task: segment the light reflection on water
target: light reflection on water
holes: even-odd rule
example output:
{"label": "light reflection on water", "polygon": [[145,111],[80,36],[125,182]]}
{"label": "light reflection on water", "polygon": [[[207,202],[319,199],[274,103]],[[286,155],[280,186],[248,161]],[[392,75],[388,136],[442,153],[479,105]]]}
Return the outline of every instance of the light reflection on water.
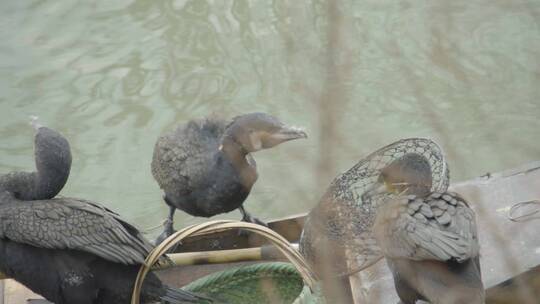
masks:
{"label": "light reflection on water", "polygon": [[[315,204],[325,185],[318,185],[316,164],[319,150],[317,101],[328,78],[324,75],[327,58],[327,14],[325,1],[63,1],[2,1],[0,8],[0,173],[32,166],[32,131],[27,125],[29,114],[39,115],[42,122],[63,132],[72,144],[74,159],[72,174],[63,194],[103,202],[143,228],[158,224],[166,213],[157,184],[152,179],[149,167],[154,142],[160,133],[187,119],[216,112],[229,116],[250,111],[263,111],[273,113],[288,123],[306,126],[310,134],[308,141],[292,142],[271,150],[257,153],[260,177],[246,207],[264,219],[302,212]],[[419,2],[370,1],[342,1],[344,47],[338,49],[336,57],[344,75],[336,86],[343,94],[343,101],[328,100],[338,113],[335,168],[321,179],[327,181],[371,151],[398,138],[414,136],[429,136],[441,141],[448,154],[453,179],[461,180],[538,159],[540,122],[540,1],[439,1]],[[198,221],[179,212],[176,223],[190,224]],[[222,217],[240,218],[237,212]]]}

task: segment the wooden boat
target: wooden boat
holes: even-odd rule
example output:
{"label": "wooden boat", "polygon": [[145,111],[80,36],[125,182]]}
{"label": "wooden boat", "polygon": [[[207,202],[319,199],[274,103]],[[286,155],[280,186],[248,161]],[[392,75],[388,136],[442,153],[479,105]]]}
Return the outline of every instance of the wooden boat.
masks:
{"label": "wooden boat", "polygon": [[[481,246],[481,263],[483,280],[487,290],[486,303],[540,303],[540,160],[505,172],[484,175],[475,179],[450,185],[451,190],[459,193],[469,200],[476,212]],[[267,244],[265,240],[256,235],[240,235],[234,230],[187,238],[178,249],[174,260],[182,266],[157,271],[159,276],[171,285],[182,286],[196,279],[211,273],[240,265],[265,261],[283,260],[279,253]],[[395,303],[399,301],[393,286],[392,277],[384,261],[381,261],[359,273],[343,279],[344,292],[347,293],[350,303]],[[301,214],[269,222],[270,228],[282,235],[291,242],[298,242],[306,214]],[[10,289],[11,283],[3,283],[0,289],[4,293],[0,300],[0,304],[22,303],[19,296],[17,302],[10,299],[25,292],[19,288],[15,291]]]}

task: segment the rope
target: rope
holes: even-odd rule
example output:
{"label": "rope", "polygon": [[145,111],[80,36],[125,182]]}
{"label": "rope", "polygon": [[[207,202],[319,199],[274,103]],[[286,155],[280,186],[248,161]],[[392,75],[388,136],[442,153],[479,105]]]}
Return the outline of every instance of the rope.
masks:
{"label": "rope", "polygon": [[[531,200],[517,203],[512,206],[509,211],[507,216],[510,221],[517,222],[523,222],[534,219],[540,219],[540,200]],[[518,211],[528,206],[532,206],[537,208],[525,212],[520,215],[515,215]],[[533,216],[537,214],[537,216]]]}
{"label": "rope", "polygon": [[165,219],[158,224],[153,226],[151,226],[143,230],[140,231],[144,234],[152,233],[151,232],[159,228],[163,227],[166,222],[170,220],[168,219],[169,218]]}

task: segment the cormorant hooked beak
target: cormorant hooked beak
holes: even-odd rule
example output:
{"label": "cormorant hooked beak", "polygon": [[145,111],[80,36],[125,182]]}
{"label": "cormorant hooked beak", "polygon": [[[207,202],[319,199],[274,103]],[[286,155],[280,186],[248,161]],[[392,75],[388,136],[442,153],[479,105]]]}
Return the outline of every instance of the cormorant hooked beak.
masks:
{"label": "cormorant hooked beak", "polygon": [[380,179],[375,183],[362,194],[362,201],[366,201],[364,198],[374,197],[386,194],[392,194],[401,195],[405,193],[409,190],[408,185],[410,184],[404,183],[390,183],[383,179]]}
{"label": "cormorant hooked beak", "polygon": [[286,126],[284,125],[277,131],[271,134],[270,136],[274,139],[278,140],[282,142],[297,139],[303,138],[307,138],[308,137],[306,132],[301,128],[293,126]]}

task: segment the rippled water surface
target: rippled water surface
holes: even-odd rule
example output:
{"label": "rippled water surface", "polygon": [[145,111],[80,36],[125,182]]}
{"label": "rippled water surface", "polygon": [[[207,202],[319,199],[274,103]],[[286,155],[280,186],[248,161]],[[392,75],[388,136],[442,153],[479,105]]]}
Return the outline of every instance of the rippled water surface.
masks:
{"label": "rippled water surface", "polygon": [[[414,136],[429,136],[439,141],[447,151],[453,180],[460,180],[511,167],[540,158],[540,1],[477,0],[473,1],[342,1],[335,19],[331,18],[325,1],[104,1],[0,1],[0,172],[32,168],[32,131],[28,124],[28,115],[37,114],[43,123],[64,133],[71,142],[74,156],[72,173],[63,194],[103,202],[143,228],[158,224],[168,210],[161,202],[160,190],[150,174],[150,162],[154,143],[159,134],[180,122],[213,113],[229,116],[251,111],[271,112],[287,123],[305,126],[311,137],[307,140],[287,143],[274,149],[257,153],[260,176],[246,207],[265,220],[305,211],[315,203],[332,177],[378,147],[400,138]],[[321,108],[332,112],[334,141],[320,141],[321,127],[327,128]],[[332,151],[332,165],[320,173],[320,151]],[[199,220],[178,212],[177,226],[190,224]],[[330,35],[333,23],[339,34],[338,42]],[[239,218],[239,213],[235,212],[220,218]]]}

